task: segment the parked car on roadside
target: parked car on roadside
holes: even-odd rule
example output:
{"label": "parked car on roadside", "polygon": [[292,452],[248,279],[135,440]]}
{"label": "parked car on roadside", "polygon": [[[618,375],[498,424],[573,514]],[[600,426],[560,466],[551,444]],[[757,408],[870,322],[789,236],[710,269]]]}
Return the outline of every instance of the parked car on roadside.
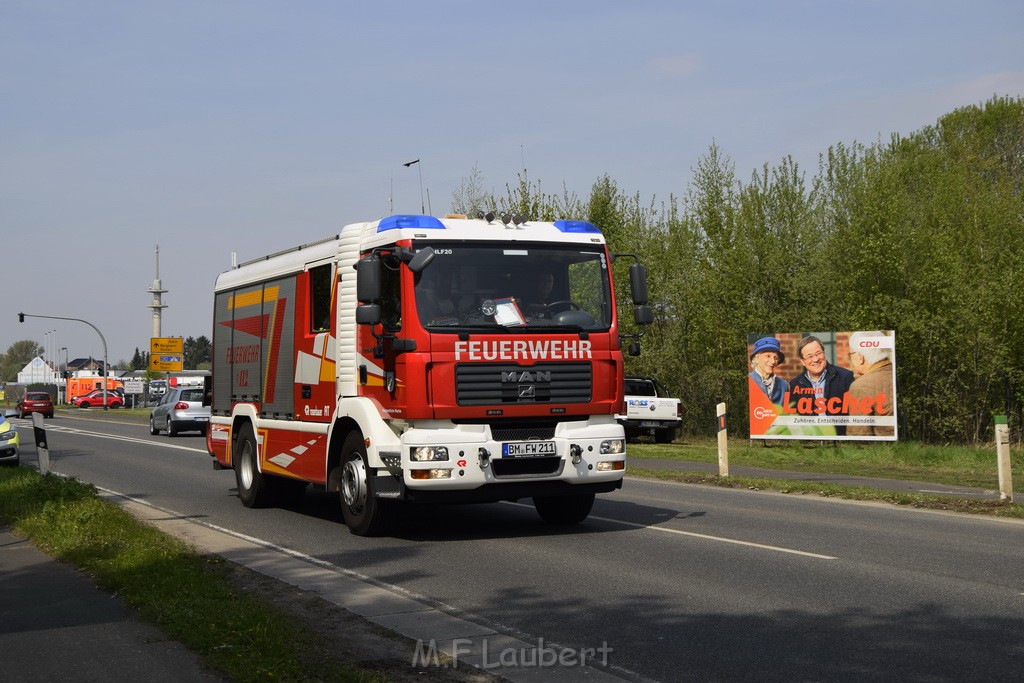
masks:
{"label": "parked car on roadside", "polygon": [[45,392],[34,392],[30,391],[25,393],[16,403],[16,410],[18,418],[24,418],[36,412],[40,413],[46,418],[52,418],[54,414],[54,405],[51,396]]}
{"label": "parked car on roadside", "polygon": [[0,464],[14,466],[18,466],[20,459],[20,439],[18,431],[10,421],[6,419],[6,415],[0,414]]}
{"label": "parked car on roadside", "polygon": [[150,434],[157,435],[163,429],[170,437],[184,431],[198,431],[205,434],[208,426],[211,413],[210,405],[203,406],[203,387],[174,387],[168,388],[150,414]]}
{"label": "parked car on roadside", "polygon": [[[82,408],[97,407],[104,407],[104,393],[102,389],[97,389],[83,395],[76,397],[71,400],[72,404]],[[106,406],[113,409],[120,408],[124,402],[123,396],[119,393],[113,390],[106,391]]]}

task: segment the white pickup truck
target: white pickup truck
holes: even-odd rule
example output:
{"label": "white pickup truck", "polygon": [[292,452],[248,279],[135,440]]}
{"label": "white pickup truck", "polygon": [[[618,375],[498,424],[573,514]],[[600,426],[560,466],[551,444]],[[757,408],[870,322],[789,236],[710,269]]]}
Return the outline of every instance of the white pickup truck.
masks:
{"label": "white pickup truck", "polygon": [[679,399],[670,397],[668,390],[655,378],[635,377],[625,377],[624,415],[616,415],[617,420],[624,428],[628,439],[641,435],[652,435],[657,443],[671,443],[675,438],[681,419],[682,407]]}

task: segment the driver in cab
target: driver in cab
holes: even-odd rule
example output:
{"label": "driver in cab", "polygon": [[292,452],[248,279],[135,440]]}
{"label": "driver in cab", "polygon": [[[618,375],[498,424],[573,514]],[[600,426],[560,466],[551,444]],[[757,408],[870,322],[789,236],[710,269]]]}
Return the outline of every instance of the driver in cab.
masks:
{"label": "driver in cab", "polygon": [[537,274],[533,284],[532,290],[523,297],[524,302],[527,307],[542,310],[555,301],[553,294],[555,279],[552,272],[545,270]]}

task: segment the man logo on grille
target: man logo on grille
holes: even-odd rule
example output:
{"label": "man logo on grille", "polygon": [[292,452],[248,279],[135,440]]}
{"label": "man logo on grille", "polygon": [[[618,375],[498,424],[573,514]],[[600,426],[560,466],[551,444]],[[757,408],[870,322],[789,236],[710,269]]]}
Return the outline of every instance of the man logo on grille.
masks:
{"label": "man logo on grille", "polygon": [[536,389],[534,385],[521,385],[519,388],[519,399],[532,398],[536,398]]}
{"label": "man logo on grille", "polygon": [[543,382],[550,383],[552,375],[551,371],[501,371],[501,383],[506,383],[515,382],[519,383],[526,382]]}

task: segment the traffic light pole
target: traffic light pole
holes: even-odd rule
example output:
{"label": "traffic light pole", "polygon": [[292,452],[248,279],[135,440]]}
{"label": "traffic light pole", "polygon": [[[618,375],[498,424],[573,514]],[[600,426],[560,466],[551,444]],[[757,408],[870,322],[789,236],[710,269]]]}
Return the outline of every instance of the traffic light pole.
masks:
{"label": "traffic light pole", "polygon": [[101,331],[93,324],[83,319],[67,317],[27,314],[19,312],[18,315],[20,323],[24,323],[26,317],[37,318],[65,320],[81,322],[90,326],[96,331],[100,338],[104,349],[103,366],[103,380],[102,385],[104,410],[108,410],[107,389],[109,371],[108,360],[107,344]]}

